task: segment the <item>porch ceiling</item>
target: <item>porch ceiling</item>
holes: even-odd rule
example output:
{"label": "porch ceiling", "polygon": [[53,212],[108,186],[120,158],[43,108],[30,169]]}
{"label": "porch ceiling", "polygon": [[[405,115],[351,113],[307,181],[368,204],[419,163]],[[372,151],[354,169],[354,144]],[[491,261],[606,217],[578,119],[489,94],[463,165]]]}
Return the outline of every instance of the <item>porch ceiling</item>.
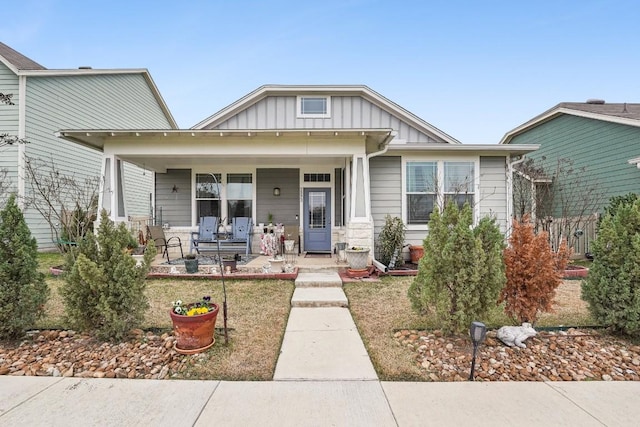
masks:
{"label": "porch ceiling", "polygon": [[61,130],[55,134],[59,137],[107,153],[116,155],[124,160],[155,171],[164,171],[171,168],[185,168],[216,164],[246,164],[298,166],[333,163],[339,164],[356,153],[366,153],[379,150],[391,139],[392,129],[325,129],[263,130]]}

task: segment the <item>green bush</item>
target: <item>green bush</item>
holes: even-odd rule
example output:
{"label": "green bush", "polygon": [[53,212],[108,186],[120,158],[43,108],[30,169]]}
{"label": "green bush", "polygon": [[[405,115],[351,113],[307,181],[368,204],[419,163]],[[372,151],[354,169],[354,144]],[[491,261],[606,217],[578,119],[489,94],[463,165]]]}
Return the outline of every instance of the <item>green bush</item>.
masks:
{"label": "green bush", "polygon": [[600,224],[597,237],[592,246],[592,250],[594,258],[587,278],[582,284],[582,297],[586,301],[593,316],[600,324],[612,327],[614,331],[635,335],[640,334],[640,199],[629,202],[616,202],[617,206],[608,208]]}
{"label": "green bush", "polygon": [[386,266],[389,266],[393,260],[395,266],[402,265],[403,263],[402,253],[405,237],[405,226],[401,218],[397,217],[392,217],[386,214],[385,223],[378,237],[376,248],[376,259]]}
{"label": "green bush", "polygon": [[4,209],[0,211],[0,339],[13,338],[19,337],[39,319],[44,314],[44,306],[50,293],[42,273],[38,272],[37,244],[25,222],[23,214],[15,202],[15,195],[11,195]]}
{"label": "green bush", "polygon": [[472,211],[467,203],[460,211],[455,203],[449,203],[441,215],[437,209],[432,213],[429,224],[429,232],[423,242],[424,254],[419,263],[419,272],[409,288],[409,294],[413,307],[421,313],[434,313],[439,325],[447,332],[460,332],[466,330],[472,321],[482,319],[496,303],[499,293],[505,282],[504,262],[501,255],[504,245],[504,239],[493,219],[484,218],[476,227],[472,229]]}
{"label": "green bush", "polygon": [[65,304],[65,311],[71,326],[81,330],[94,331],[99,338],[118,340],[125,338],[128,332],[142,323],[148,304],[144,291],[146,286],[145,279],[156,251],[152,241],[146,249],[142,265],[137,267],[136,262],[129,254],[127,249],[131,241],[131,235],[123,222],[116,227],[103,210],[97,236],[89,233],[76,249],[67,258],[68,273],[61,291]]}

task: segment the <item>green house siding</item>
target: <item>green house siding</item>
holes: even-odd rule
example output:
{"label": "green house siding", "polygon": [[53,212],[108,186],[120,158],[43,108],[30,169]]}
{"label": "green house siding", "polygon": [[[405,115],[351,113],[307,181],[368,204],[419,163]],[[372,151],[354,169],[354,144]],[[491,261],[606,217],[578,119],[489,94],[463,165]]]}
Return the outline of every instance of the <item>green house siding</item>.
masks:
{"label": "green house siding", "polygon": [[[0,93],[13,95],[12,101],[16,105],[7,105],[0,102],[0,134],[18,135],[18,103],[19,99],[18,86],[18,77],[2,63],[0,63]],[[17,182],[17,148],[12,146],[0,147],[0,170],[6,170],[8,174],[6,179],[10,180],[14,186]]]}
{"label": "green house siding", "polygon": [[563,115],[542,124],[514,137],[509,143],[516,144],[540,144],[540,149],[528,155],[548,171],[554,171],[559,159],[572,159],[574,171],[584,167],[586,176],[605,192],[605,200],[600,205],[600,210],[607,204],[610,197],[640,191],[640,170],[628,163],[628,159],[640,157],[640,128],[626,125],[569,115]]}
{"label": "green house siding", "polygon": [[[27,77],[26,90],[26,139],[30,142],[26,147],[26,154],[31,157],[54,162],[58,168],[81,182],[86,178],[100,176],[102,153],[56,137],[54,133],[61,129],[170,128],[170,124],[144,78],[141,74],[108,74],[97,75]],[[149,215],[149,195],[153,190],[153,174],[133,165],[126,164],[124,168],[128,195],[126,202],[129,215]],[[32,209],[26,209],[25,215],[32,232],[36,237],[41,248],[52,248],[49,225]]]}

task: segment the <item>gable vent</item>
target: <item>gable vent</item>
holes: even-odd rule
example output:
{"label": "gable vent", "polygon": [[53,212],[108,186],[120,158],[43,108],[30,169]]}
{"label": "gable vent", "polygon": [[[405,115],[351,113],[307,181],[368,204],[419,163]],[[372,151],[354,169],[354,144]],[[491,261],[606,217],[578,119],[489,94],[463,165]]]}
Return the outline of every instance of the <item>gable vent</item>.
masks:
{"label": "gable vent", "polygon": [[92,69],[92,67],[90,66],[79,66],[78,69]]}
{"label": "gable vent", "polygon": [[600,104],[605,104],[605,100],[599,99],[587,99],[586,103],[589,104],[597,104],[602,105]]}

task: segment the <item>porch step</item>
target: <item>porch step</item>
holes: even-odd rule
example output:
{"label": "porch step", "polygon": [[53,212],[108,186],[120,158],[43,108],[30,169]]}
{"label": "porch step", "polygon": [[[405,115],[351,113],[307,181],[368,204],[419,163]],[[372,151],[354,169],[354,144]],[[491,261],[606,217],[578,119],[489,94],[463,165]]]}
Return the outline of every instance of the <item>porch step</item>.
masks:
{"label": "porch step", "polygon": [[342,288],[334,287],[303,287],[301,288],[297,287],[294,291],[291,301],[291,307],[348,307],[348,300]]}
{"label": "porch step", "polygon": [[342,287],[342,281],[337,271],[319,270],[318,271],[308,272],[299,272],[299,273],[295,281],[296,288],[311,288]]}

